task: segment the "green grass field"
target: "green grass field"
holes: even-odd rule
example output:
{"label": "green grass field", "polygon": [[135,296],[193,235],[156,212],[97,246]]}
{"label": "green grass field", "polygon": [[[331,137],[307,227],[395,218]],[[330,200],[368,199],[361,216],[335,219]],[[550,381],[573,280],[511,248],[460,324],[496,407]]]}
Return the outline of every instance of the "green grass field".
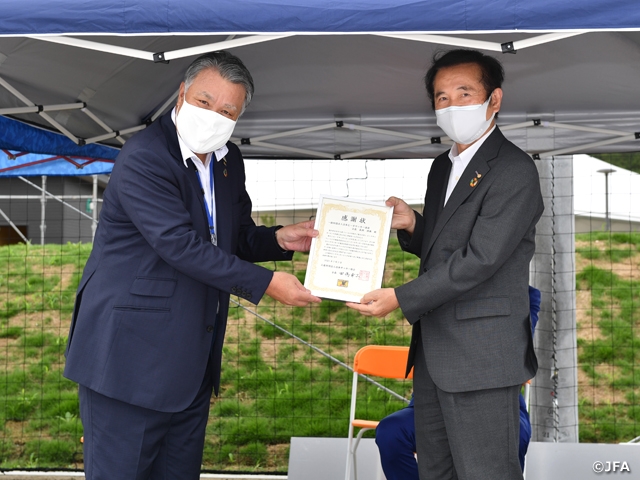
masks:
{"label": "green grass field", "polygon": [[[91,246],[87,244],[0,247],[0,468],[82,468],[81,424],[78,420],[77,386],[62,377],[63,355],[75,291]],[[206,470],[283,472],[287,470],[289,439],[293,436],[347,436],[351,374],[345,368],[323,356],[239,306],[232,305],[224,352],[221,396],[212,399],[203,466]],[[578,343],[579,349],[580,439],[589,442],[624,442],[640,434],[640,409],[636,406],[640,391],[638,314],[640,271],[640,234],[597,234],[576,237]],[[283,307],[267,298],[257,307],[241,301],[242,305],[349,365],[356,351],[365,344],[408,345],[410,329],[398,311],[383,319],[367,318],[354,313],[339,302],[325,301],[317,306],[301,308]],[[395,241],[390,241],[384,283],[390,287],[416,277],[419,259],[402,252]],[[361,383],[359,416],[381,418],[404,404],[372,385]],[[296,254],[294,261],[264,265],[269,268],[288,271],[304,280],[306,255]],[[411,392],[410,382],[388,381],[382,383],[407,398]]]}

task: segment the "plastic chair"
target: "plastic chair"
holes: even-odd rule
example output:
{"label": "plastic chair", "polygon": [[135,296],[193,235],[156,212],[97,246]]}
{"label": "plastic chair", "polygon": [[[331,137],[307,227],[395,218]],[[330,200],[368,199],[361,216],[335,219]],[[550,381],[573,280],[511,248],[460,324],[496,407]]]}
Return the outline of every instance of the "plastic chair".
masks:
{"label": "plastic chair", "polygon": [[[357,352],[354,359],[350,414],[345,480],[350,480],[351,465],[353,465],[354,480],[357,480],[356,450],[364,433],[377,427],[379,421],[355,419],[358,380],[358,376],[362,374],[385,378],[401,379],[405,377],[409,348],[396,346],[382,346],[370,345],[362,348]],[[354,442],[354,428],[360,429]],[[407,378],[412,378],[413,374],[412,370]]]}
{"label": "plastic chair", "polygon": [[530,391],[531,387],[531,379],[524,383],[524,391],[523,396],[525,400],[526,409],[530,414],[531,410],[530,408],[531,406],[531,401],[530,397],[531,395]]}

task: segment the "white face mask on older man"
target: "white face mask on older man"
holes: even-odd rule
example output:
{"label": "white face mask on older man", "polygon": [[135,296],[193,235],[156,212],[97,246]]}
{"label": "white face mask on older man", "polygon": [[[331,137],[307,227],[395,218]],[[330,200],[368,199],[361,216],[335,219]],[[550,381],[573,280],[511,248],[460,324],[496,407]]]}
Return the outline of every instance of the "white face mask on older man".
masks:
{"label": "white face mask on older man", "polygon": [[214,111],[200,108],[190,104],[185,100],[182,104],[176,116],[176,124],[179,136],[191,151],[197,154],[206,154],[214,151],[225,145],[232,135],[236,122]]}
{"label": "white face mask on older man", "polygon": [[486,102],[482,104],[462,106],[453,106],[441,109],[435,111],[438,126],[455,142],[462,145],[467,145],[472,143],[481,137],[489,127],[495,115],[495,113],[487,120],[486,115],[491,96],[490,95]]}

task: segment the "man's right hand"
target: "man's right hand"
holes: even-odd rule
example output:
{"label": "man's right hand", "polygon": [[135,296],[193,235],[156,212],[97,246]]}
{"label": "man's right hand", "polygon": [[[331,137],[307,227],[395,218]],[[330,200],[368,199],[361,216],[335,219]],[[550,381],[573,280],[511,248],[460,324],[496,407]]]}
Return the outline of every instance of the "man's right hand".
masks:
{"label": "man's right hand", "polygon": [[305,288],[295,276],[284,272],[274,272],[273,277],[265,293],[282,304],[293,306],[305,306],[311,303],[318,303],[322,300],[315,296],[311,295],[310,291]]}
{"label": "man's right hand", "polygon": [[386,202],[386,206],[393,206],[394,209],[391,228],[399,230],[404,230],[411,235],[412,235],[415,228],[416,220],[414,209],[411,209],[407,203],[401,199],[391,196]]}

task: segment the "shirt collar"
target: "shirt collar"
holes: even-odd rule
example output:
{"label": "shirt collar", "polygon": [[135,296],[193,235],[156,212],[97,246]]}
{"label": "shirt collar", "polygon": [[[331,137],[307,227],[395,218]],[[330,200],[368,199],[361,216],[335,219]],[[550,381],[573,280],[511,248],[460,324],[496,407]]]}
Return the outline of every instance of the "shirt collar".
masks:
{"label": "shirt collar", "polygon": [[485,141],[488,137],[495,129],[497,125],[495,125],[487,132],[469,147],[465,150],[462,153],[458,154],[458,146],[455,142],[449,153],[449,157],[453,164],[454,159],[459,159],[465,162],[469,162]]}
{"label": "shirt collar", "polygon": [[[178,134],[178,140],[182,158],[184,165],[188,168],[187,160],[194,158],[199,161],[198,157],[187,146]],[[204,164],[206,168],[208,166],[211,159],[212,153],[215,154],[216,160],[219,161],[225,157],[229,151],[228,147],[225,145],[220,148],[213,152],[207,153]],[[174,106],[171,114],[171,118],[174,124],[176,124],[176,110]]]}

